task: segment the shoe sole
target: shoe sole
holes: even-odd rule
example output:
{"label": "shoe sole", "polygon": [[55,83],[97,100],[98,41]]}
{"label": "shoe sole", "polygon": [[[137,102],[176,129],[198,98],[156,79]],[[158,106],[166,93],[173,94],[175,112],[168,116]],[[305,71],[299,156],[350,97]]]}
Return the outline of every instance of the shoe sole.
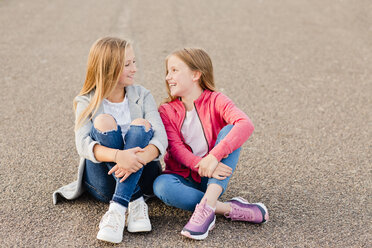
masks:
{"label": "shoe sole", "polygon": [[213,230],[215,226],[215,224],[216,216],[209,226],[206,232],[207,233],[205,233],[201,235],[191,235],[189,231],[185,231],[183,230],[181,231],[181,235],[185,236],[185,237],[197,240],[204,240],[208,235],[209,231]]}
{"label": "shoe sole", "polygon": [[[260,203],[252,203],[258,205],[261,212],[263,213],[264,217],[262,223],[263,224],[267,222],[268,222],[269,218],[268,210],[267,210],[266,206],[262,203],[258,202]],[[235,197],[230,200],[235,200],[241,203],[246,204],[252,204],[250,203],[244,199],[240,197]]]}
{"label": "shoe sole", "polygon": [[150,232],[152,229],[151,225],[150,227],[142,228],[137,228],[137,229],[130,226],[128,226],[127,231],[132,233],[143,232]]}
{"label": "shoe sole", "polygon": [[105,234],[99,234],[98,232],[97,236],[97,240],[98,239],[102,241],[113,243],[116,243],[117,244],[122,242],[122,238],[120,239],[113,239],[112,237],[104,235]]}

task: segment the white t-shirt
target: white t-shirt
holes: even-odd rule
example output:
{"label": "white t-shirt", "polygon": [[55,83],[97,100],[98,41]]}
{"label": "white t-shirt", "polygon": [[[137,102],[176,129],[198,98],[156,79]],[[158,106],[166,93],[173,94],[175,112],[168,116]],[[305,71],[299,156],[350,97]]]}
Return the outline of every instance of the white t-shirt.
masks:
{"label": "white t-shirt", "polygon": [[189,111],[186,112],[186,116],[183,124],[181,128],[181,132],[184,138],[186,144],[187,144],[191,147],[193,154],[197,156],[202,157],[208,152],[208,145],[206,139],[204,135],[202,126],[199,118],[195,109],[195,107],[193,110]]}
{"label": "white t-shirt", "polygon": [[123,140],[130,126],[131,120],[130,112],[127,97],[125,97],[123,101],[119,103],[113,103],[106,99],[103,100],[103,103],[104,113],[112,115],[116,120],[117,124],[121,127],[121,129]]}

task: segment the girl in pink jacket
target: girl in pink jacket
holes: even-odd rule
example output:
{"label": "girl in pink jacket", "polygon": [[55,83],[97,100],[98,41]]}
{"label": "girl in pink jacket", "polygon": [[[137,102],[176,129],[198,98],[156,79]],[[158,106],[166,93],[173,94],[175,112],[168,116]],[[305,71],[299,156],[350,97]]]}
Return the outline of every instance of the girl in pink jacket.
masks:
{"label": "girl in pink jacket", "polygon": [[166,166],[165,173],[157,178],[154,183],[154,192],[158,198],[168,205],[195,212],[180,233],[185,236],[194,239],[205,239],[215,223],[215,214],[222,214],[231,220],[246,221],[253,223],[262,223],[268,220],[268,212],[263,203],[249,203],[241,197],[236,197],[227,202],[217,201],[225,190],[238,161],[241,147],[252,133],[254,128],[248,116],[234,105],[230,99],[221,93],[215,91],[212,62],[207,53],[203,49],[187,48],[173,52],[166,58],[166,86],[169,98],[166,103],[160,106],[159,111],[168,136],[168,148],[164,159]]}

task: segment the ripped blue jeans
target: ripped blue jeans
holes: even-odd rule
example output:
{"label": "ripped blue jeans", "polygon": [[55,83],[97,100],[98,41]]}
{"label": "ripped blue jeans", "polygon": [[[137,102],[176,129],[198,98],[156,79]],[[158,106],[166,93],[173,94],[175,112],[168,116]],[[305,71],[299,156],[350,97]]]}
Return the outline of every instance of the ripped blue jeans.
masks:
{"label": "ripped blue jeans", "polygon": [[[161,166],[159,161],[153,161],[149,163],[135,173],[131,174],[125,181],[120,183],[120,178],[118,178],[113,174],[108,176],[108,171],[116,164],[112,162],[108,162],[94,163],[87,159],[86,162],[83,179],[83,183],[87,192],[97,199],[104,202],[114,201],[126,207],[128,207],[129,202],[138,198],[145,194],[153,194],[152,187],[153,182],[161,172]],[[146,131],[144,126],[131,125],[125,137],[125,143],[123,140],[120,126],[117,126],[117,130],[102,132],[98,130],[93,126],[90,135],[93,140],[97,141],[102,145],[111,148],[123,150],[138,147],[145,148],[153,136],[153,129]]]}

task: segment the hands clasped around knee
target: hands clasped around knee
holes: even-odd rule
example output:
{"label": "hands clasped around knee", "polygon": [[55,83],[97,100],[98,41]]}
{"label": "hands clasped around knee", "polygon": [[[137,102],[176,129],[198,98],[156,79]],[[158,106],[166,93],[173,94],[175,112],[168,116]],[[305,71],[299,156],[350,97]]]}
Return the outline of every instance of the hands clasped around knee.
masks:
{"label": "hands clasped around knee", "polygon": [[209,154],[201,160],[200,161],[195,167],[199,168],[198,173],[201,177],[207,177],[212,178],[212,177],[219,180],[223,180],[224,179],[232,174],[232,168],[218,161],[213,155]]}
{"label": "hands clasped around knee", "polygon": [[119,181],[122,182],[130,176],[131,174],[136,172],[142,168],[145,163],[141,158],[136,155],[137,152],[143,152],[143,149],[139,147],[129,149],[125,150],[118,150],[116,155],[115,158],[116,165],[108,172],[109,175],[113,173],[115,173],[116,178],[123,178]]}

